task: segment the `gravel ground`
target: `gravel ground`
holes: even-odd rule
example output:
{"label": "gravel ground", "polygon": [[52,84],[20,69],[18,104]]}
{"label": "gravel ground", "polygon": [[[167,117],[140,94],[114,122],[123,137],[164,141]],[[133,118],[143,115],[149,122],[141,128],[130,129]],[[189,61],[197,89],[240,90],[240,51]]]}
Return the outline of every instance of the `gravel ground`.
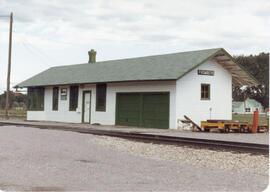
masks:
{"label": "gravel ground", "polygon": [[[153,157],[149,158],[149,152],[128,152],[130,147],[140,149],[140,143],[129,142],[119,139],[115,139],[71,132],[9,126],[0,126],[0,190],[27,191],[77,191],[81,190],[90,191],[261,191],[265,189],[268,184],[268,176],[263,173],[258,174],[234,171],[200,166],[195,166],[185,161],[182,162],[178,160],[172,161],[167,158],[161,158],[154,155],[159,151],[153,152]],[[166,149],[168,151],[175,150],[173,146],[168,146],[145,144],[145,151],[150,151],[155,150],[151,147]],[[163,156],[167,156],[165,152],[160,151]],[[119,145],[127,146],[127,148],[120,148]]]}
{"label": "gravel ground", "polygon": [[264,155],[253,155],[246,153],[240,153],[224,151],[217,151],[205,149],[192,148],[185,146],[162,145],[160,144],[145,143],[127,140],[119,138],[110,137],[104,136],[100,136],[95,138],[96,143],[121,151],[127,152],[131,154],[145,157],[158,160],[166,160],[183,163],[189,164],[195,166],[212,168],[219,169],[229,170],[238,172],[255,173],[253,174],[268,175],[269,173],[269,157]]}

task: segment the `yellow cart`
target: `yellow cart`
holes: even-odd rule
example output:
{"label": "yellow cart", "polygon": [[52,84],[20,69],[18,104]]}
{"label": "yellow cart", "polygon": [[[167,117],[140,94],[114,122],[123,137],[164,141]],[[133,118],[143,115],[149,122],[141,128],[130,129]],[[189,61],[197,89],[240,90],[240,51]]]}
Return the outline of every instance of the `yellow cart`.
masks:
{"label": "yellow cart", "polygon": [[250,132],[252,127],[248,122],[240,122],[229,120],[208,120],[206,121],[201,121],[201,127],[205,132],[209,132],[211,128],[212,129],[218,129],[220,132],[229,133],[231,130],[235,132],[245,133],[246,132]]}

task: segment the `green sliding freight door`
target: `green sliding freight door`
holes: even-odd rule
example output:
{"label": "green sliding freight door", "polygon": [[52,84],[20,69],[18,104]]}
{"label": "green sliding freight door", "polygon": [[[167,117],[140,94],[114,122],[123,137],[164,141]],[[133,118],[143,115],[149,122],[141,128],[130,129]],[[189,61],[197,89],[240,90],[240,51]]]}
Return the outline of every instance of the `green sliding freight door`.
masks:
{"label": "green sliding freight door", "polygon": [[117,94],[117,101],[116,116],[117,114],[116,124],[119,125],[135,126],[139,126],[140,116],[140,94]]}
{"label": "green sliding freight door", "polygon": [[116,125],[132,126],[158,128],[169,128],[169,93],[117,93],[116,120]]}

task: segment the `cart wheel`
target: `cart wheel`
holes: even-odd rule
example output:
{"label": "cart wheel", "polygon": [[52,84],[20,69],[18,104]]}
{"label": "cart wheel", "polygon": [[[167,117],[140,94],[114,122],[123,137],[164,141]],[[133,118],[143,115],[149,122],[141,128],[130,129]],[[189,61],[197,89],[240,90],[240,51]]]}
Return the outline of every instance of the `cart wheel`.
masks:
{"label": "cart wheel", "polygon": [[210,129],[205,128],[204,131],[206,132],[210,132]]}
{"label": "cart wheel", "polygon": [[241,132],[240,131],[240,129],[234,129],[233,131],[237,133]]}
{"label": "cart wheel", "polygon": [[241,127],[240,129],[240,133],[244,133],[245,131],[244,127]]}
{"label": "cart wheel", "polygon": [[230,127],[227,125],[225,125],[224,131],[225,133],[229,133],[230,131]]}

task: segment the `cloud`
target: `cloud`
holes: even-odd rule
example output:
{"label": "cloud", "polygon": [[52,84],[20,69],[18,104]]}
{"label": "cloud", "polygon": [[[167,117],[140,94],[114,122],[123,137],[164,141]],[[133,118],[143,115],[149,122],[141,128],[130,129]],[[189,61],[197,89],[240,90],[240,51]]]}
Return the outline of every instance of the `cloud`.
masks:
{"label": "cloud", "polygon": [[[14,11],[13,64],[13,81],[18,82],[37,73],[53,65],[69,64],[87,61],[87,51],[92,48],[98,48],[98,60],[140,56],[152,54],[158,54],[216,47],[225,47],[232,55],[239,54],[254,54],[264,51],[270,51],[270,35],[269,31],[270,21],[269,15],[270,5],[267,0],[256,1],[252,0],[230,0],[226,1],[208,0],[172,0],[168,1],[144,0],[116,0],[112,1],[102,0],[98,1],[92,0],[45,0],[0,0],[0,13],[9,15],[10,11]],[[0,19],[0,50],[6,54],[9,28],[8,18]],[[5,66],[6,62],[0,54],[0,65]],[[27,66],[32,70],[25,70],[23,66]],[[5,81],[1,73],[1,82]],[[0,71],[6,71],[6,67],[2,69]],[[5,85],[0,83],[0,87]]]}
{"label": "cloud", "polygon": [[[243,0],[235,1],[195,0],[171,1],[170,3],[162,1],[146,1],[142,0],[132,1],[126,1],[116,0],[112,2],[104,1],[94,1],[82,0],[75,5],[73,0],[50,0],[46,1],[36,0],[27,0],[22,3],[18,0],[11,1],[2,1],[0,11],[9,10],[13,10],[14,14],[15,22],[26,23],[25,32],[34,33],[37,38],[49,36],[54,36],[58,39],[65,39],[65,43],[74,42],[78,44],[104,40],[115,41],[119,41],[120,36],[122,42],[128,42],[136,40],[145,41],[155,41],[159,39],[163,41],[171,41],[173,37],[181,37],[189,39],[199,39],[208,36],[212,45],[212,38],[227,39],[229,33],[234,34],[230,37],[251,36],[255,35],[269,37],[266,33],[265,27],[267,23],[267,17],[266,13],[270,11],[270,8],[266,0],[256,2],[249,0],[245,1]],[[74,39],[74,34],[81,34],[76,36]],[[250,21],[255,23],[251,26]],[[51,37],[48,39],[55,39]]]}
{"label": "cloud", "polygon": [[156,35],[152,34],[154,35],[148,35],[142,36],[142,40],[151,41],[151,42],[155,41],[153,42],[158,41],[168,41],[176,39],[176,38],[175,36],[165,35]]}

